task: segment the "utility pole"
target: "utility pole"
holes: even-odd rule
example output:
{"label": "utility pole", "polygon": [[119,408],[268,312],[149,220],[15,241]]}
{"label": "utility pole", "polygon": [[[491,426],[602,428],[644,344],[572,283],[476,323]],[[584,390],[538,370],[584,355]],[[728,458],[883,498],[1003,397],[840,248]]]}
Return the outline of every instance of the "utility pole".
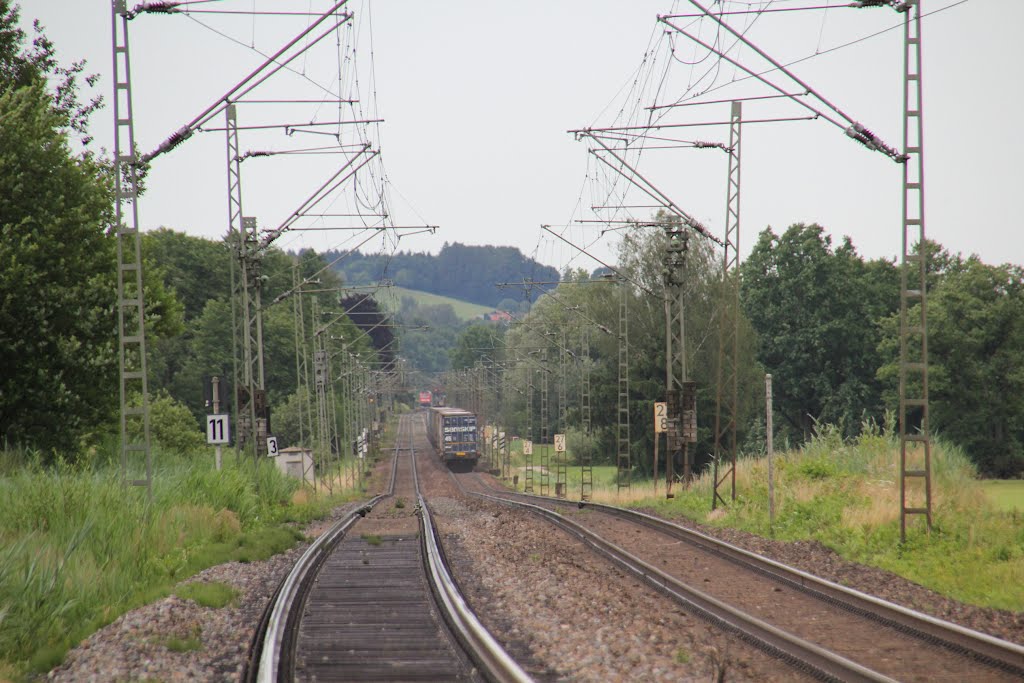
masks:
{"label": "utility pole", "polygon": [[[928,377],[927,312],[927,255],[924,202],[923,121],[920,1],[903,3],[904,19],[904,66],[903,147],[907,160],[903,164],[902,241],[900,316],[899,434],[900,446],[900,543],[906,540],[907,517],[924,515],[929,532],[932,524],[931,468]],[[911,479],[923,483],[923,502],[919,491],[915,503],[908,502],[908,483]],[[915,301],[919,304],[917,320],[913,320],[910,309]],[[913,251],[915,238],[918,252]]]}
{"label": "utility pole", "polygon": [[[138,160],[134,136],[128,27],[129,14],[125,0],[111,0],[114,86],[114,139],[115,229],[117,237],[117,292],[120,412],[121,474],[124,483],[146,487],[148,497],[152,501],[152,462],[150,438],[150,422],[145,335],[145,309],[138,204]],[[133,462],[140,454],[144,460],[145,476],[141,479]]]}
{"label": "utility pole", "polygon": [[[714,449],[712,510],[716,509],[719,502],[726,504],[718,490],[728,478],[730,489],[730,499],[735,501],[736,495],[738,384],[739,261],[740,229],[740,170],[742,103],[734,100],[731,104],[726,215],[722,278],[723,305],[719,336],[716,388],[715,441]],[[729,460],[719,475],[724,459]]]}

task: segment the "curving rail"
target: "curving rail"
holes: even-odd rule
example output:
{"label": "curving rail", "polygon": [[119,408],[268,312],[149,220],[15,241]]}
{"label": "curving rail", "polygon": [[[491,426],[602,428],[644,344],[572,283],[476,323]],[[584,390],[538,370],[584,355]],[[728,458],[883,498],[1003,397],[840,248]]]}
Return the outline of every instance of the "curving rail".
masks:
{"label": "curving rail", "polygon": [[[628,568],[659,589],[664,590],[663,573],[552,510],[530,503],[518,502],[510,498],[535,500],[558,506],[589,507],[652,529],[716,555],[850,612],[938,646],[1024,678],[1024,647],[904,607],[824,579],[745,550],[702,533],[636,510],[598,503],[569,501],[509,491],[500,496],[477,492],[473,494],[505,503],[524,506],[546,517],[623,566]],[[844,675],[838,671],[830,674],[827,667],[817,667],[818,675],[831,676],[837,675],[844,680],[862,675],[854,671]],[[868,680],[887,680],[881,674],[867,670]],[[695,589],[686,586],[686,593],[695,597],[703,595]],[[780,645],[767,638],[763,642],[774,647],[777,654]],[[798,646],[811,645],[810,654],[819,647],[805,641]],[[680,583],[672,577],[667,577],[671,582]]]}
{"label": "curving rail", "polygon": [[887,601],[756,554],[702,533],[639,511],[598,503],[588,505],[615,516],[639,523],[769,576],[791,587],[813,595],[847,610],[954,651],[988,663],[1024,678],[1024,647]]}
{"label": "curving rail", "polygon": [[483,625],[469,607],[451,576],[427,503],[420,489],[415,459],[413,470],[420,511],[421,536],[428,565],[431,586],[440,603],[447,622],[476,663],[490,680],[502,683],[522,683],[533,680],[508,654]]}

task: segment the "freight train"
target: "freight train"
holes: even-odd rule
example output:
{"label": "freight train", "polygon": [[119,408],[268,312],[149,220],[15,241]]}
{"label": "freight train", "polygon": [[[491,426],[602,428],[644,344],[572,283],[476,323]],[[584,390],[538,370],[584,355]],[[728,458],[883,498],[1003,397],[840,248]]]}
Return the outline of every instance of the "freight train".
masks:
{"label": "freight train", "polygon": [[471,412],[453,407],[432,407],[428,414],[428,436],[431,443],[437,451],[440,459],[453,469],[472,469],[478,460],[477,437],[477,417]]}

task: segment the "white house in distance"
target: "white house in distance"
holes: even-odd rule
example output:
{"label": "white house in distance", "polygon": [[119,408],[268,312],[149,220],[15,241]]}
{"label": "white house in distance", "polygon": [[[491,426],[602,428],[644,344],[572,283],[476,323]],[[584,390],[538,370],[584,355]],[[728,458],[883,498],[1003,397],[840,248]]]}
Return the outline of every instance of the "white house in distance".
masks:
{"label": "white house in distance", "polygon": [[297,478],[310,485],[314,485],[314,474],[313,455],[311,450],[295,446],[281,449],[274,459],[277,466],[284,474]]}

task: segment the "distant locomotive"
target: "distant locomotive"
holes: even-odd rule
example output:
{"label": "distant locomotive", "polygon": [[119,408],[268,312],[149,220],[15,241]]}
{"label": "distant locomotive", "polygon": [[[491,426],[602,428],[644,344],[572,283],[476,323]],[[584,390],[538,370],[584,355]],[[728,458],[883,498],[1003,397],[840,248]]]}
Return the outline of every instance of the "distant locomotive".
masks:
{"label": "distant locomotive", "polygon": [[432,392],[427,390],[419,392],[419,397],[418,402],[421,407],[430,407],[432,404]]}
{"label": "distant locomotive", "polygon": [[464,467],[471,470],[478,460],[477,440],[477,417],[471,412],[457,408],[445,407],[432,407],[428,415],[428,436],[431,443],[437,451],[440,459],[451,467]]}

